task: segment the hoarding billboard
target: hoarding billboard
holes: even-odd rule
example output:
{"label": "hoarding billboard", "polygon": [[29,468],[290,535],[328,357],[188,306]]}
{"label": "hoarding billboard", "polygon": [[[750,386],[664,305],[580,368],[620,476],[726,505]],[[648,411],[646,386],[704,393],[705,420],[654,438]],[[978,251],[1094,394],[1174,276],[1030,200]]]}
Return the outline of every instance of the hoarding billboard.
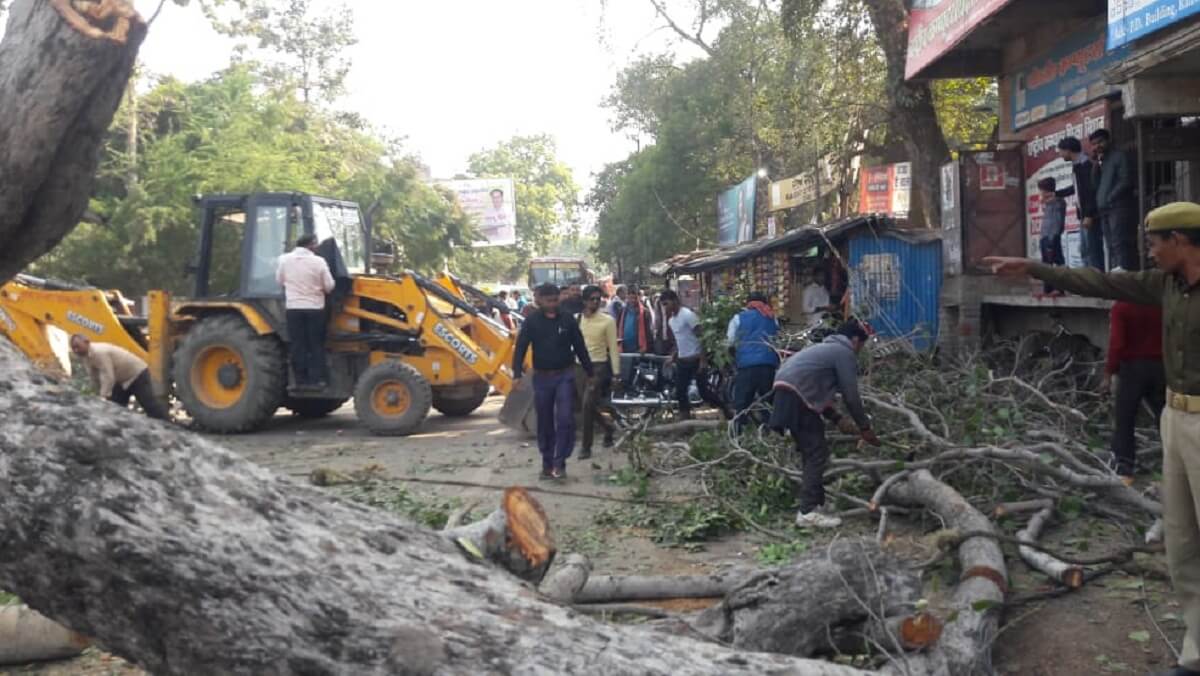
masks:
{"label": "hoarding billboard", "polygon": [[[1058,156],[1057,143],[1068,135],[1084,140],[1095,130],[1108,127],[1108,102],[1103,100],[1030,128],[1023,152],[1025,178],[1026,242],[1027,256],[1034,258],[1040,258],[1039,241],[1041,230],[1041,204],[1037,184],[1042,178],[1053,177],[1059,190],[1073,186],[1074,182],[1071,164]],[[1067,265],[1080,268],[1083,264],[1079,254],[1079,232],[1080,224],[1075,197],[1069,197],[1063,247]]]}
{"label": "hoarding billboard", "polygon": [[1128,49],[1123,48],[1105,52],[1105,37],[1096,30],[1088,29],[1070,35],[1058,42],[1053,50],[1015,73],[1013,80],[1013,129],[1019,129],[1084,105],[1119,90],[1104,81],[1103,70],[1127,57]]}
{"label": "hoarding billboard", "polygon": [[482,236],[482,240],[472,243],[473,247],[503,246],[516,244],[515,188],[512,178],[487,178],[483,179],[445,180],[437,183],[456,194],[459,203],[464,212],[473,218],[477,228]]}
{"label": "hoarding billboard", "polygon": [[1011,0],[914,0],[910,14],[907,59],[905,76],[912,79],[940,56],[954,47],[978,24],[994,14]]}
{"label": "hoarding billboard", "polygon": [[755,202],[757,178],[754,174],[742,182],[723,191],[718,197],[718,244],[725,246],[753,240],[755,236],[754,230]]}
{"label": "hoarding billboard", "polygon": [[1109,50],[1113,50],[1200,12],[1200,3],[1195,0],[1108,0],[1108,17],[1107,46]]}
{"label": "hoarding billboard", "polygon": [[899,218],[907,218],[910,210],[912,177],[911,176],[911,163],[896,164],[864,167],[860,170],[860,191],[859,212],[864,214],[875,213],[887,214]]}

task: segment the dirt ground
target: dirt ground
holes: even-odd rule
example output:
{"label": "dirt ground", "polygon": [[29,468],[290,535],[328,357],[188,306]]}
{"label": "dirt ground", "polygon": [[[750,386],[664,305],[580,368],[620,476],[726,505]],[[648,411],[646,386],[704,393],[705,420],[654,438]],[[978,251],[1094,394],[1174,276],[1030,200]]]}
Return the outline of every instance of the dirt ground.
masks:
{"label": "dirt ground", "polygon": [[[489,512],[499,498],[499,489],[423,483],[447,480],[501,487],[517,484],[587,494],[596,498],[539,493],[563,551],[582,551],[593,560],[596,573],[654,572],[680,574],[699,572],[730,564],[755,564],[758,548],[770,542],[760,534],[731,535],[693,548],[660,546],[638,529],[600,526],[596,515],[623,503],[602,498],[627,499],[631,489],[614,479],[627,462],[625,455],[598,448],[594,459],[570,463],[568,481],[550,485],[536,481],[541,464],[531,442],[495,422],[501,399],[492,397],[473,416],[455,419],[433,413],[419,434],[404,438],[372,438],[357,423],[349,406],[318,422],[279,415],[268,429],[253,435],[220,438],[221,443],[253,461],[305,482],[313,469],[324,468],[349,473],[371,466],[382,478],[422,480],[407,484],[419,498],[462,505],[478,502],[474,513]],[[1112,574],[1092,582],[1079,592],[1007,611],[1006,624],[993,649],[997,673],[1027,676],[1070,676],[1090,674],[1140,674],[1174,664],[1166,639],[1180,646],[1182,631],[1180,612],[1163,581]],[[0,674],[38,674],[42,676],[130,676],[143,673],[94,648],[77,660],[0,670]],[[1023,594],[1051,588],[1017,561],[1010,559],[1011,594]],[[1050,539],[1084,550],[1090,538],[1099,541],[1103,536],[1070,522],[1049,535]],[[876,523],[861,520],[846,523],[845,534],[875,534]]]}

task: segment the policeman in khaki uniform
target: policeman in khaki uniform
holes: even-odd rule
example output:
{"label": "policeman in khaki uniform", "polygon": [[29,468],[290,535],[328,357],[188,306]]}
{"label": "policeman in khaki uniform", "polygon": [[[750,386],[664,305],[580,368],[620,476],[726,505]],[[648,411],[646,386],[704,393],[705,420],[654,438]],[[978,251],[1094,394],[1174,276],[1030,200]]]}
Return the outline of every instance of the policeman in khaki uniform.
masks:
{"label": "policeman in khaki uniform", "polygon": [[1155,676],[1200,676],[1200,204],[1179,201],[1153,210],[1146,218],[1150,254],[1159,269],[1147,271],[1102,273],[1094,269],[1068,269],[1017,258],[990,258],[983,260],[998,274],[1031,276],[1064,290],[1086,296],[1123,300],[1144,305],[1162,305],[1164,318],[1163,357],[1168,388],[1161,428],[1164,447],[1163,485],[1165,542],[1172,581],[1184,609],[1187,630],[1179,666]]}

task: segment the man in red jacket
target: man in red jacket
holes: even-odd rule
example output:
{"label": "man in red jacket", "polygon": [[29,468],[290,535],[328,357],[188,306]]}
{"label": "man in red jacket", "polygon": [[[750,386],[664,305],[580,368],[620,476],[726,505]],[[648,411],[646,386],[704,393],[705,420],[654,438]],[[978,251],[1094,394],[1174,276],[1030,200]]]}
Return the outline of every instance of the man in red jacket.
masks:
{"label": "man in red jacket", "polygon": [[1160,306],[1139,305],[1124,301],[1116,301],[1111,310],[1109,346],[1104,379],[1106,389],[1111,389],[1114,375],[1117,379],[1115,397],[1115,428],[1111,442],[1112,462],[1113,468],[1127,484],[1132,484],[1136,468],[1135,426],[1140,404],[1144,400],[1150,405],[1156,416],[1160,416],[1165,405],[1166,381],[1162,357],[1162,344],[1163,314]]}

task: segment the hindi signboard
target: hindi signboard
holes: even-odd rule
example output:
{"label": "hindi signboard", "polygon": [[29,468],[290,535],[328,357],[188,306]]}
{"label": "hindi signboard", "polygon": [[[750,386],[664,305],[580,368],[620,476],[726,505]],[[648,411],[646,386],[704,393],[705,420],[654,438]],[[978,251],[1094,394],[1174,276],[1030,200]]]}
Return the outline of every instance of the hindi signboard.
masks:
{"label": "hindi signboard", "polygon": [[897,218],[907,218],[910,210],[912,177],[911,172],[911,163],[896,164],[864,167],[860,170],[860,191],[859,212],[865,214],[874,213],[887,214]]}
{"label": "hindi signboard", "polygon": [[954,47],[978,24],[993,15],[1011,0],[914,0],[910,13],[907,57],[905,77],[910,79],[916,76],[940,56]]}
{"label": "hindi signboard", "polygon": [[718,197],[718,243],[722,246],[732,245],[755,239],[754,227],[755,205],[757,175],[752,175],[742,182],[723,191]]}
{"label": "hindi signboard", "polygon": [[1013,129],[1019,129],[1071,110],[1118,91],[1116,87],[1104,82],[1103,71],[1128,56],[1128,48],[1105,52],[1105,37],[1095,30],[1084,30],[1068,36],[1056,44],[1055,48],[1016,73],[1014,78]]}
{"label": "hindi signboard", "polygon": [[[1041,201],[1037,184],[1042,178],[1053,177],[1056,181],[1056,188],[1060,190],[1074,185],[1072,165],[1058,156],[1057,145],[1059,141],[1068,136],[1084,139],[1095,130],[1108,127],[1108,101],[1102,100],[1086,107],[1040,124],[1027,130],[1029,140],[1024,145],[1023,159],[1025,176],[1026,238],[1027,255],[1033,258],[1040,258],[1039,240],[1041,231]],[[1075,196],[1068,199],[1065,233],[1063,239],[1064,254],[1070,267],[1083,266],[1079,250],[1079,233],[1080,223]]]}
{"label": "hindi signboard", "polygon": [[769,192],[770,198],[770,211],[778,211],[797,207],[813,202],[817,197],[818,183],[821,197],[824,197],[835,191],[836,187],[830,163],[822,159],[817,168],[787,179],[771,183]]}
{"label": "hindi signboard", "polygon": [[1107,46],[1109,50],[1114,50],[1128,44],[1137,39],[1169,26],[1195,14],[1200,13],[1200,0],[1108,0],[1108,19]]}

